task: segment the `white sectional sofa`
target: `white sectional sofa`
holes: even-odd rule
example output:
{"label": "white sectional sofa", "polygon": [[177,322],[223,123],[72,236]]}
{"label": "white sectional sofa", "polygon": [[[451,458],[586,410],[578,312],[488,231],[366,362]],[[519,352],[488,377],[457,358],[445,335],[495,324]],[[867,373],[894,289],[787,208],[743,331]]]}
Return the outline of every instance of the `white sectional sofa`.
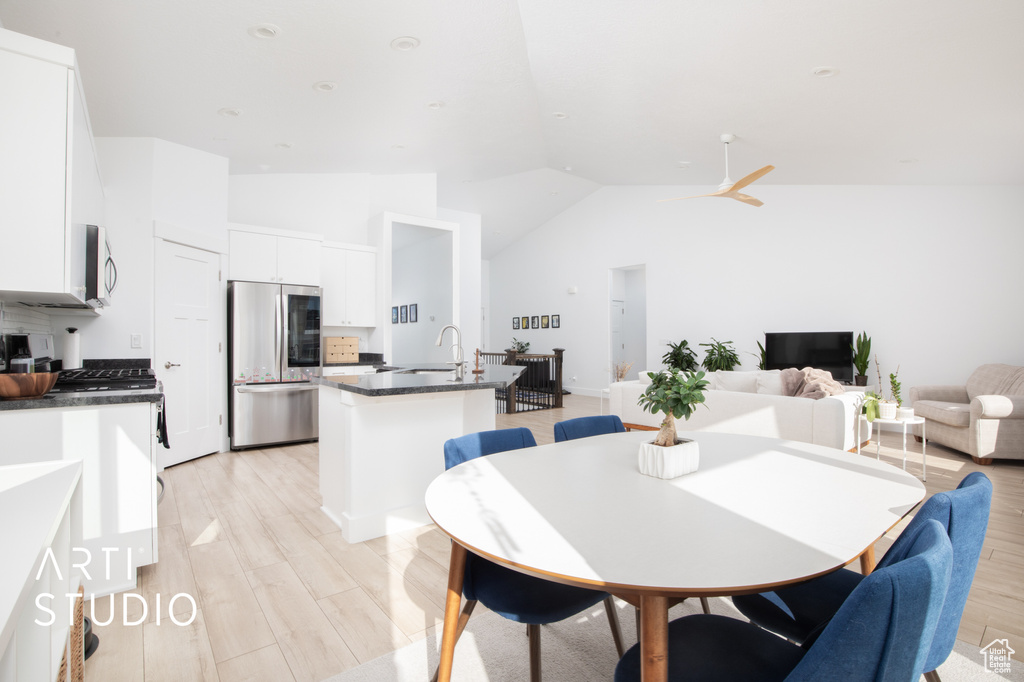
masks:
{"label": "white sectional sofa", "polygon": [[[857,445],[857,422],[862,394],[852,391],[818,400],[781,395],[782,385],[778,370],[744,372],[738,371],[707,373],[710,386],[705,395],[705,407],[699,406],[689,420],[676,420],[678,431],[696,430],[766,436],[817,444],[844,450],[854,450]],[[610,412],[619,416],[626,426],[658,427],[664,415],[647,413],[638,404],[638,400],[650,381],[646,372],[640,372],[640,380],[613,383],[610,388]],[[870,424],[862,422],[860,438],[863,443],[871,437]]]}

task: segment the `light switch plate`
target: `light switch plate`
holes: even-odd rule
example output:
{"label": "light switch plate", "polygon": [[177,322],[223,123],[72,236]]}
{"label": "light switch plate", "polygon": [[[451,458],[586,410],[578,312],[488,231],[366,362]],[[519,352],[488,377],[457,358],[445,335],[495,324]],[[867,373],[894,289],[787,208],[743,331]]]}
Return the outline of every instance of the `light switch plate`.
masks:
{"label": "light switch plate", "polygon": [[142,349],[142,334],[131,334],[130,341],[131,348],[136,349]]}

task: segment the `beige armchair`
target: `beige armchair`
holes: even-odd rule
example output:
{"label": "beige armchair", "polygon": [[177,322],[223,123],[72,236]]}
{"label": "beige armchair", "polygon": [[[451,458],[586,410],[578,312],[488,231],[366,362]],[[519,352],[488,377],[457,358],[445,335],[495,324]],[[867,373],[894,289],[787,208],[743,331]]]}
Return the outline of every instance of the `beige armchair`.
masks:
{"label": "beige armchair", "polygon": [[[999,364],[980,365],[971,375],[964,386],[933,386],[911,387],[910,400],[916,416],[925,418],[927,439],[969,454],[977,464],[992,464],[993,459],[1024,459],[1024,367]],[[915,434],[919,436],[919,428],[915,428]]]}

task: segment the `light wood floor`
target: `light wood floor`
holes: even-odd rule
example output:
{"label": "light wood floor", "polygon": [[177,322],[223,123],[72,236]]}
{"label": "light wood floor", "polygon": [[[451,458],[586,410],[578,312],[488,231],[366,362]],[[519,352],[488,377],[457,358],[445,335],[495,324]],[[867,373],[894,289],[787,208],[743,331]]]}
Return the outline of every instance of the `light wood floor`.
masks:
{"label": "light wood floor", "polygon": [[[109,598],[98,599],[95,610],[100,647],[86,664],[86,679],[108,682],[284,681],[315,682],[427,636],[442,620],[450,541],[433,526],[357,544],[349,544],[319,509],[316,443],[235,453],[219,453],[166,470],[166,494],[159,508],[159,563],[142,569],[134,596],[115,595],[112,614]],[[1024,462],[1003,462],[980,468],[964,456],[934,445],[928,447],[929,493],[951,489],[969,472],[981,469],[994,481],[995,495],[987,539],[958,637],[978,647],[1006,636],[1024,661]],[[566,395],[565,408],[498,417],[498,427],[528,426],[541,444],[551,442],[554,422],[600,412],[600,399]],[[177,593],[193,595],[198,605],[198,618],[185,628],[168,620],[168,600]],[[900,434],[887,431],[882,438],[882,458],[897,462]],[[182,597],[173,606],[180,622],[192,608]],[[919,472],[920,455],[912,453],[907,467]],[[879,557],[892,540],[884,537],[875,548]],[[911,443],[910,450],[920,453],[919,445]]]}

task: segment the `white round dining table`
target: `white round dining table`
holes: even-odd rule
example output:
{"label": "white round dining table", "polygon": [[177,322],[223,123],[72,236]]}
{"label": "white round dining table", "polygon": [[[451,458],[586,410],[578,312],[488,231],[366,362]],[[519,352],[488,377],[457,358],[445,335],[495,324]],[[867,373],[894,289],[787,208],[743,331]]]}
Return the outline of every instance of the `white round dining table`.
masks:
{"label": "white round dining table", "polygon": [[528,574],[566,584],[589,587],[608,592],[640,608],[642,678],[647,682],[667,679],[667,616],[669,605],[682,598],[720,596],[760,592],[833,571],[860,557],[863,570],[873,568],[873,543],[895,525],[923,499],[926,490],[916,477],[888,464],[840,450],[794,441],[723,433],[686,432],[699,443],[700,463],[697,472],[667,480],[642,475],[637,466],[639,443],[653,438],[650,432],[626,432],[498,453],[461,464],[436,477],[426,492],[426,507],[435,525],[453,539],[439,681],[450,679],[467,551]]}

